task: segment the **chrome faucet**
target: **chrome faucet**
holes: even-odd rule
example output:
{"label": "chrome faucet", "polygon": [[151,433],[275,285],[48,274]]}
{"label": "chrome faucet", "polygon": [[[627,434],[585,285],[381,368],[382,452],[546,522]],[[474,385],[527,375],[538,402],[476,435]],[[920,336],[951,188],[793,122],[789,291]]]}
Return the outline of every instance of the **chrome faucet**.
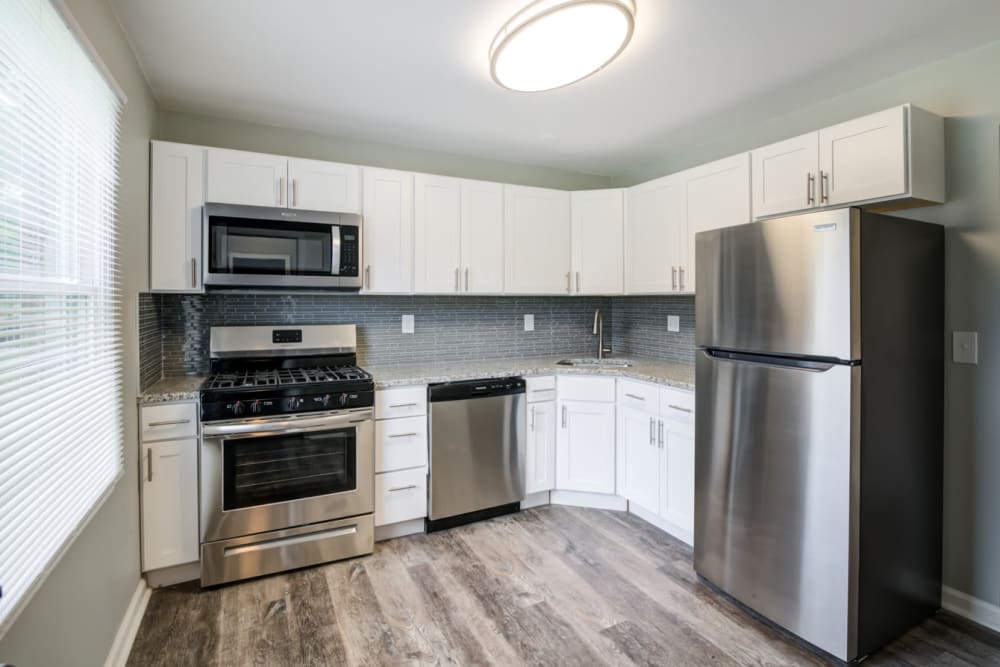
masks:
{"label": "chrome faucet", "polygon": [[593,331],[592,333],[599,336],[598,345],[598,352],[597,359],[604,359],[604,354],[611,351],[610,348],[605,348],[603,341],[603,317],[599,308],[595,310],[594,318]]}

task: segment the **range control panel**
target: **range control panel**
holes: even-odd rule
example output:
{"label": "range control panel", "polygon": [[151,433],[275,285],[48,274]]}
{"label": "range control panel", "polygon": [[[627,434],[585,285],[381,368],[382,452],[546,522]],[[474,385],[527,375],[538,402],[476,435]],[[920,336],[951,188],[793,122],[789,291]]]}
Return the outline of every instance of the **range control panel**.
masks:
{"label": "range control panel", "polygon": [[361,407],[371,407],[374,403],[374,392],[370,390],[342,391],[341,392],[307,393],[301,395],[274,397],[248,395],[240,398],[227,398],[220,400],[202,400],[202,421],[212,421],[308,412],[329,411]]}

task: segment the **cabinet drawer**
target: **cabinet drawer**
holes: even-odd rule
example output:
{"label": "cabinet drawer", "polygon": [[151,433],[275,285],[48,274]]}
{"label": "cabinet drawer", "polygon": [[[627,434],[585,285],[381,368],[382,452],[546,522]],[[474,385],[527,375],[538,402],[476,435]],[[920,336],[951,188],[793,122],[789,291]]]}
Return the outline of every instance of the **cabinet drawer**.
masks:
{"label": "cabinet drawer", "polygon": [[663,419],[679,423],[693,423],[694,419],[695,397],[693,392],[669,388],[660,388],[660,414]]}
{"label": "cabinet drawer", "polygon": [[553,376],[545,376],[541,377],[532,377],[526,378],[526,399],[528,403],[543,401],[555,400],[556,394],[556,378]]}
{"label": "cabinet drawer", "polygon": [[376,421],[375,440],[376,445],[375,472],[383,472],[425,466],[428,462],[427,431],[427,420],[425,416]]}
{"label": "cabinet drawer", "polygon": [[198,431],[198,417],[197,404],[193,402],[171,403],[159,405],[146,406],[140,407],[140,418],[141,440],[146,441],[177,439],[196,436]]}
{"label": "cabinet drawer", "polygon": [[558,381],[558,388],[559,400],[607,402],[611,403],[615,401],[615,377],[591,377],[559,376]]}
{"label": "cabinet drawer", "polygon": [[619,379],[617,383],[617,402],[618,406],[638,409],[648,413],[657,413],[659,409],[659,397],[660,389],[657,385],[626,379]]}
{"label": "cabinet drawer", "polygon": [[375,474],[375,526],[381,526],[426,517],[427,513],[427,467]]}
{"label": "cabinet drawer", "polygon": [[425,385],[418,386],[393,388],[377,391],[375,395],[375,419],[381,419],[426,415],[427,389]]}

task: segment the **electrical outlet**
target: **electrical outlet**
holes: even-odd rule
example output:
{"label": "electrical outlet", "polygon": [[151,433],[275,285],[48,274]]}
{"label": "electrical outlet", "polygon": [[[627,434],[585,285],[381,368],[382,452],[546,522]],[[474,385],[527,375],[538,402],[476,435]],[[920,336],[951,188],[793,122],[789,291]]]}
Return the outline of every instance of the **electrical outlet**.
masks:
{"label": "electrical outlet", "polygon": [[534,331],[534,314],[524,314],[524,331]]}
{"label": "electrical outlet", "polygon": [[971,332],[953,331],[953,360],[955,363],[978,364],[978,332]]}
{"label": "electrical outlet", "polygon": [[668,315],[667,320],[667,328],[668,332],[680,332],[679,320],[679,316],[673,315]]}
{"label": "electrical outlet", "polygon": [[402,315],[402,333],[407,334],[413,334],[414,330],[415,320],[414,315],[410,314]]}

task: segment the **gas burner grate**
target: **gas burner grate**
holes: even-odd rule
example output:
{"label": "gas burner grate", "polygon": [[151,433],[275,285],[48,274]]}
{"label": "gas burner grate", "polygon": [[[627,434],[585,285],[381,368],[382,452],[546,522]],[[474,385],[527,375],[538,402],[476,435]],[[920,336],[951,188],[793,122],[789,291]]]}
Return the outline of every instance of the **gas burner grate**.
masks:
{"label": "gas burner grate", "polygon": [[255,387],[271,387],[347,381],[371,380],[370,374],[358,367],[316,367],[312,368],[273,369],[238,372],[226,372],[213,375],[204,385],[204,389],[231,389]]}

